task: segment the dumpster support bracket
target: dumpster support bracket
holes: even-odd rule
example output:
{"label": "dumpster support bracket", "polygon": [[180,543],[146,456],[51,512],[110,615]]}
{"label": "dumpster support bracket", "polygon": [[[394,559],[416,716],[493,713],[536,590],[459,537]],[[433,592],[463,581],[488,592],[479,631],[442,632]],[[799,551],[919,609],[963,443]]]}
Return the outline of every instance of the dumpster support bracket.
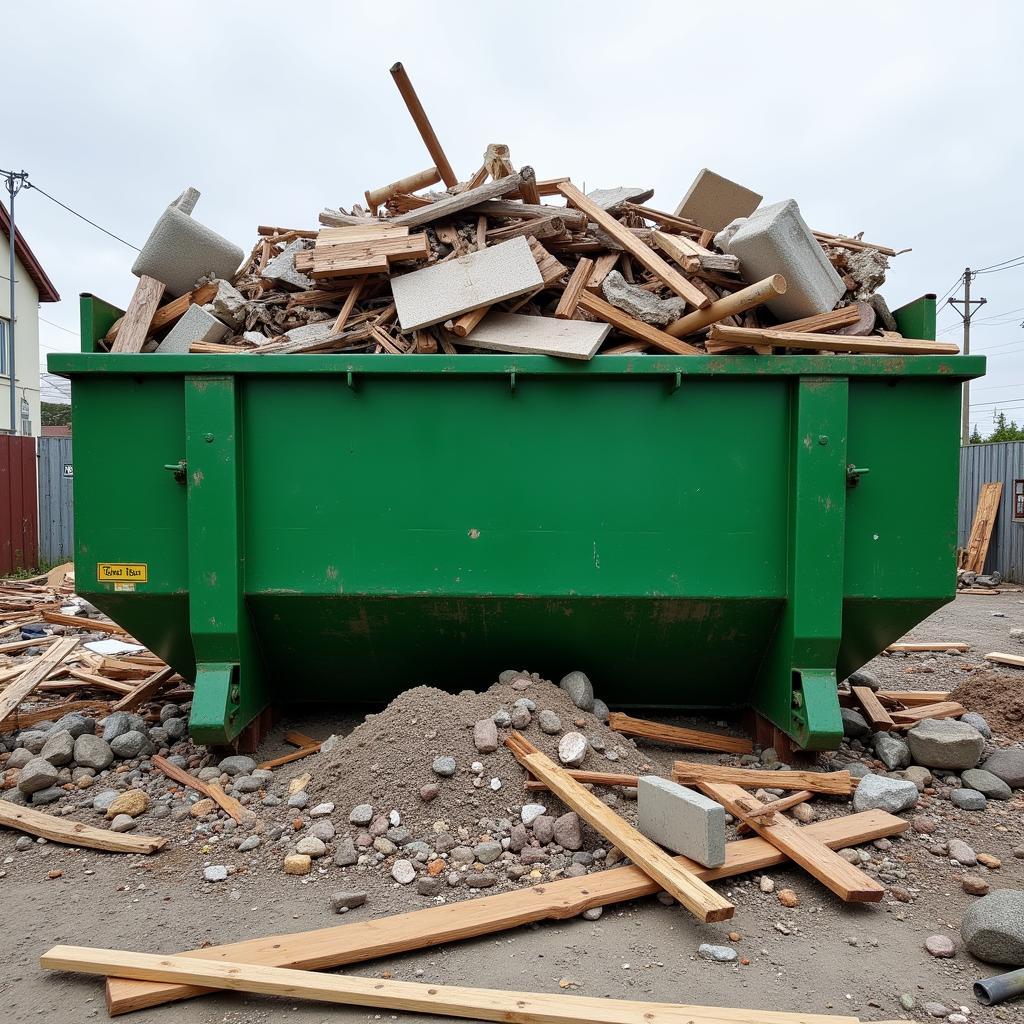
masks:
{"label": "dumpster support bracket", "polygon": [[842,724],[836,691],[835,669],[842,630],[847,474],[848,379],[804,376],[793,382],[789,459],[789,516],[787,601],[757,679],[753,707],[805,749],[835,749],[842,737]]}
{"label": "dumpster support bracket", "polygon": [[185,385],[189,605],[190,625],[197,667],[190,731],[198,742],[223,745],[233,740],[267,705],[266,676],[244,597],[244,549],[243,444],[238,380],[231,376],[186,376]]}

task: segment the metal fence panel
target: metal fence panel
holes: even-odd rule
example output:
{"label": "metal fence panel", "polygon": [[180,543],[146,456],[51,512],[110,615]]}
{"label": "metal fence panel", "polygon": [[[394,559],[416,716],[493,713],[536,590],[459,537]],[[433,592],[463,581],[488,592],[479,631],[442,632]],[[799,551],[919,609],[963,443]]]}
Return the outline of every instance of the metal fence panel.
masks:
{"label": "metal fence panel", "polygon": [[958,545],[966,548],[981,487],[986,482],[1001,481],[1003,485],[1001,501],[985,565],[986,573],[997,569],[1007,580],[1017,583],[1024,583],[1024,523],[1013,521],[1013,480],[1024,479],[1024,442],[1015,441],[965,446],[961,450]]}
{"label": "metal fence panel", "polygon": [[73,559],[73,476],[72,439],[64,437],[40,437],[39,442],[39,508],[40,530],[40,559],[47,564],[55,564]]}

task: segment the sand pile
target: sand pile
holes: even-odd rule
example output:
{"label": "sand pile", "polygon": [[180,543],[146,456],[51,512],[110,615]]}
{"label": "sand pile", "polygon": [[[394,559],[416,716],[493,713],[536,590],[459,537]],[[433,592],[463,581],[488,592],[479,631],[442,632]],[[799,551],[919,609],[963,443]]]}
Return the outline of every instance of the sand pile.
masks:
{"label": "sand pile", "polygon": [[973,672],[952,694],[952,698],[962,704],[964,708],[982,715],[996,736],[1016,741],[1024,740],[1024,677],[1019,673],[1002,672],[995,669],[980,669]]}

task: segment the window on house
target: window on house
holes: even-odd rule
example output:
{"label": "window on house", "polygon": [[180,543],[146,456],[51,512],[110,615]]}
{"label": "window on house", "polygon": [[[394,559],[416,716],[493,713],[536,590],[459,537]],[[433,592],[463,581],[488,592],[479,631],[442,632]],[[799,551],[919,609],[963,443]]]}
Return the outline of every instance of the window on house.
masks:
{"label": "window on house", "polygon": [[0,376],[5,376],[9,375],[9,341],[10,337],[9,324],[8,319],[0,318]]}
{"label": "window on house", "polygon": [[1013,483],[1013,512],[1012,519],[1016,522],[1024,522],[1024,480],[1020,479],[1016,479]]}

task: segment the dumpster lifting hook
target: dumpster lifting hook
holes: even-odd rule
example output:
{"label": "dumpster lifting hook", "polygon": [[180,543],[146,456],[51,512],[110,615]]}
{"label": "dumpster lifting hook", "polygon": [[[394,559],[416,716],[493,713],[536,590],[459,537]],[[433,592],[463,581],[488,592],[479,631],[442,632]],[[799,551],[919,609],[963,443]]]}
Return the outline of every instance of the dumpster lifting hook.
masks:
{"label": "dumpster lifting hook", "polygon": [[163,468],[168,471],[172,472],[177,483],[184,485],[186,483],[187,465],[186,461],[183,459],[178,462],[173,464],[165,464]]}
{"label": "dumpster lifting hook", "polygon": [[868,468],[857,467],[852,464],[848,464],[847,469],[847,486],[854,487],[859,484],[861,476],[870,472]]}

